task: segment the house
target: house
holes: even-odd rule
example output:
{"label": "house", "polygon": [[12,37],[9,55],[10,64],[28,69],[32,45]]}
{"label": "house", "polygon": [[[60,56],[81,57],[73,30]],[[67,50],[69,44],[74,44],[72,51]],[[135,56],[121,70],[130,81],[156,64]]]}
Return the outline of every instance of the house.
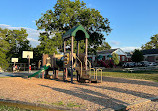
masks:
{"label": "house", "polygon": [[127,62],[132,62],[131,58],[133,54],[132,52],[126,52],[127,56],[126,57]]}
{"label": "house", "polygon": [[153,62],[158,62],[158,49],[149,49],[145,50],[142,50],[142,51],[144,57],[144,61]]}
{"label": "house", "polygon": [[88,55],[88,58],[92,61],[90,62],[95,62],[93,61],[97,60],[97,56],[102,56],[102,60],[104,61],[109,60],[112,56],[113,52],[114,53],[118,54],[120,62],[126,62],[127,60],[127,55],[124,51],[119,48],[115,49],[111,49],[102,51],[98,51],[97,54],[98,55]]}

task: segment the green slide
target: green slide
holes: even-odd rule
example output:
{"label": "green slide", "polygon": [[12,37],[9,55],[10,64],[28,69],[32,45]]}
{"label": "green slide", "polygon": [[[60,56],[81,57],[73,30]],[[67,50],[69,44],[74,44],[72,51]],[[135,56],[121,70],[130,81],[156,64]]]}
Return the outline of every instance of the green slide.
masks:
{"label": "green slide", "polygon": [[33,74],[28,76],[28,78],[32,77],[36,77],[35,76],[43,71],[47,70],[47,69],[50,67],[45,65],[42,69],[41,67],[41,70],[38,71]]}

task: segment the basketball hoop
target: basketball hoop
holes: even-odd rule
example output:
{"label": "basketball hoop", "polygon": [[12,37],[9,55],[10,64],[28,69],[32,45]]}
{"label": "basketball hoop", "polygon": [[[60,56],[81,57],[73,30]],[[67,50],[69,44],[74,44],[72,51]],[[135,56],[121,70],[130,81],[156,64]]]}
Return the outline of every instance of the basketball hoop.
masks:
{"label": "basketball hoop", "polygon": [[28,70],[29,74],[31,72],[30,67],[31,67],[30,63],[30,59],[33,59],[33,51],[23,51],[22,58],[27,58],[28,60],[28,66],[29,72]]}

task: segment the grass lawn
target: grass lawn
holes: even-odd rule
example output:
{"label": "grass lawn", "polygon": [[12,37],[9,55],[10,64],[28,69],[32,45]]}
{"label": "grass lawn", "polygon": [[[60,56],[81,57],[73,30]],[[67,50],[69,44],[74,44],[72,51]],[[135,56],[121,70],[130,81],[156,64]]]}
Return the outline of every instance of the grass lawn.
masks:
{"label": "grass lawn", "polygon": [[[103,71],[103,76],[114,77],[126,78],[139,79],[149,80],[153,81],[158,82],[158,71],[143,71],[131,72],[133,73],[129,72],[125,72],[121,70],[110,69],[108,70]],[[98,72],[98,75],[100,75],[100,72]],[[92,73],[93,75],[93,72]]]}
{"label": "grass lawn", "polygon": [[0,111],[57,111],[59,110],[52,109],[48,109],[40,107],[31,106],[22,104],[18,104],[14,103],[4,102],[0,101]]}
{"label": "grass lawn", "polygon": [[37,111],[37,110],[23,109],[17,107],[4,105],[2,104],[0,104],[0,111]]}

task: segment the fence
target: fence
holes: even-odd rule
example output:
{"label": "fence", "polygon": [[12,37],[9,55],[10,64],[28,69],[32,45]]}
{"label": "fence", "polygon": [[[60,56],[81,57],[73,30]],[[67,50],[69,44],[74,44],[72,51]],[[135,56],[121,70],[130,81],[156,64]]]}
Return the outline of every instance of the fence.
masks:
{"label": "fence", "polygon": [[[29,67],[28,68],[28,63],[16,63],[14,64],[18,66],[16,67],[18,67],[20,71],[28,71]],[[7,71],[13,71],[13,67],[14,63],[9,63],[9,68],[8,66]],[[31,70],[37,70],[38,68],[37,67],[32,65],[31,68]]]}

